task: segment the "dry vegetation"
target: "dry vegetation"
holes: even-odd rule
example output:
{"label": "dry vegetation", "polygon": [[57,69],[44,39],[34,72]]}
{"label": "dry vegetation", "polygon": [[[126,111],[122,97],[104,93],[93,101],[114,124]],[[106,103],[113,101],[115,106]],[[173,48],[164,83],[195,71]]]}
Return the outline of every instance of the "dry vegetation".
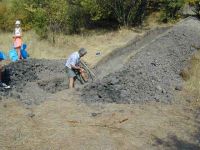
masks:
{"label": "dry vegetation", "polygon": [[192,66],[189,70],[190,74],[189,75],[189,79],[186,84],[186,88],[188,89],[188,92],[192,92],[195,97],[196,97],[197,101],[200,101],[200,49],[193,57],[191,61],[191,66]]}
{"label": "dry vegetation", "polygon": [[[35,58],[57,59],[61,59],[64,58],[64,59],[72,52],[77,50],[82,47],[88,49],[88,54],[85,59],[88,63],[92,64],[96,64],[98,61],[109,53],[114,49],[122,46],[129,42],[129,40],[139,35],[141,35],[144,33],[137,33],[131,30],[126,29],[122,29],[118,31],[104,32],[106,31],[96,31],[88,35],[70,35],[66,36],[62,35],[57,35],[56,38],[56,44],[52,45],[50,39],[49,41],[45,40],[39,40],[36,34],[32,31],[24,33],[23,41],[27,44],[30,57]],[[8,52],[8,50],[12,48],[12,34],[5,33],[1,33],[3,34],[0,34],[0,49],[4,51],[4,52]],[[96,52],[100,52],[101,54],[100,56],[96,56]]]}

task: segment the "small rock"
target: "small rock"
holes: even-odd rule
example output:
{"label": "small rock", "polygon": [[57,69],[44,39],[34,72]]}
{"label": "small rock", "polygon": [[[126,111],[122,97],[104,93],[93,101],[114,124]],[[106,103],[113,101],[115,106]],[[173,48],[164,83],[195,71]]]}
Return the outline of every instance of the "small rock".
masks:
{"label": "small rock", "polygon": [[93,117],[97,117],[96,116],[102,113],[91,113],[92,118]]}
{"label": "small rock", "polygon": [[36,115],[35,114],[31,112],[26,115],[31,118],[32,118]]}
{"label": "small rock", "polygon": [[24,101],[25,104],[28,105],[32,105],[32,100],[28,100]]}
{"label": "small rock", "polygon": [[184,90],[182,89],[184,88],[180,85],[177,85],[175,88],[175,90],[180,91]]}
{"label": "small rock", "polygon": [[167,93],[165,89],[162,89],[162,93],[165,94]]}
{"label": "small rock", "polygon": [[154,98],[156,102],[160,102],[160,98],[157,94]]}
{"label": "small rock", "polygon": [[160,88],[162,87],[158,85],[156,88],[157,90],[162,91],[164,89]]}
{"label": "small rock", "polygon": [[91,113],[92,117],[96,117],[97,115],[97,113]]}
{"label": "small rock", "polygon": [[120,113],[124,113],[126,111],[122,110],[119,110]]}
{"label": "small rock", "polygon": [[6,108],[7,108],[7,104],[4,104],[3,107]]}

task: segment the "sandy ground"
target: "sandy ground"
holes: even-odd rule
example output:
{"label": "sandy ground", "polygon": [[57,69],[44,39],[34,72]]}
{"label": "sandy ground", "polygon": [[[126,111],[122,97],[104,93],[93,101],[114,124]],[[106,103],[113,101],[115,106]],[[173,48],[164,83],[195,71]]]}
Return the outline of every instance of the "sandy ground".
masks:
{"label": "sandy ground", "polygon": [[11,150],[16,149],[21,150],[25,150],[29,149],[34,150],[42,150],[46,149],[59,150],[85,150],[117,150],[152,149],[200,149],[200,143],[199,138],[200,134],[200,127],[199,123],[200,117],[200,102],[192,98],[190,102],[183,101],[179,101],[173,104],[164,104],[155,102],[144,105],[135,104],[133,105],[106,104],[98,104],[86,105],[80,102],[76,96],[76,91],[66,91],[62,91],[44,103],[31,109],[28,109],[15,101],[6,101],[0,103],[0,149],[5,150]]}

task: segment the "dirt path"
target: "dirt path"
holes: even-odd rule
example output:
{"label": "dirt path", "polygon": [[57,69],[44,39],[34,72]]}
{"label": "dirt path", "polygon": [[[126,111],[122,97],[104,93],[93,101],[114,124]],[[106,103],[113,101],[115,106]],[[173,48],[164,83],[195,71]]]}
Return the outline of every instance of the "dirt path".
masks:
{"label": "dirt path", "polygon": [[0,149],[10,150],[14,149],[19,150],[33,149],[42,150],[46,149],[75,150],[80,150],[84,149],[91,150],[98,150],[105,149],[114,150],[118,149],[123,150],[154,149],[152,150],[169,149],[187,149],[198,150],[200,147],[199,134],[199,103],[195,101],[188,103],[184,101],[180,101],[172,105],[168,105],[154,102],[147,105],[143,105],[137,104],[133,105],[123,104],[96,104],[86,105],[78,100],[77,92],[73,91],[62,91],[49,98],[49,100],[36,107],[29,109],[25,109],[23,105],[14,101],[7,101],[0,103]]}

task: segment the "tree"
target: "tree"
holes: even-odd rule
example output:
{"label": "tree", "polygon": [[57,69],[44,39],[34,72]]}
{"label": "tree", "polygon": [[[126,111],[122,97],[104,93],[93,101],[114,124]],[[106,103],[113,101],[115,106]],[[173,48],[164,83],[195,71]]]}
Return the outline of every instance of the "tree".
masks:
{"label": "tree", "polygon": [[119,23],[120,25],[124,26],[128,26],[136,24],[139,24],[143,21],[140,21],[144,18],[145,14],[145,11],[148,4],[148,1],[146,0],[108,0],[110,1],[103,0],[104,2],[104,7],[108,7],[108,8],[113,11],[110,13],[113,13],[116,19]]}

